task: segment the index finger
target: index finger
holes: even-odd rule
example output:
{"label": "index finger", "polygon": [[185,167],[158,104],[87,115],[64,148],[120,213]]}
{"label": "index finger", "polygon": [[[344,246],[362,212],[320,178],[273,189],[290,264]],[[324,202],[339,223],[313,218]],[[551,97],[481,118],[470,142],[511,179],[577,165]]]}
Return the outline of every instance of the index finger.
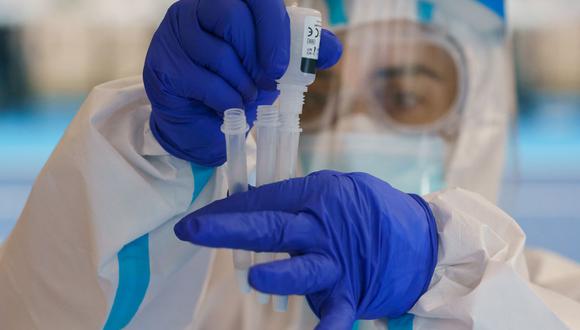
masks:
{"label": "index finger", "polygon": [[314,220],[304,213],[296,214],[282,212],[266,211],[264,212],[230,213],[203,215],[190,214],[177,223],[174,228],[176,236],[181,240],[188,241],[195,244],[215,248],[227,248],[249,250],[259,252],[285,252],[302,251],[314,247],[318,242],[311,238],[320,236],[319,228]]}
{"label": "index finger", "polygon": [[323,189],[329,189],[329,175],[334,173],[330,171],[323,171],[313,173],[305,177],[292,179],[261,186],[246,192],[234,194],[222,200],[215,201],[191,214],[196,215],[212,214],[238,212],[274,211],[294,212],[293,213],[302,211],[310,203],[316,202],[316,199],[310,197],[316,194],[320,194]]}
{"label": "index finger", "polygon": [[252,13],[256,31],[258,61],[265,73],[273,79],[278,79],[285,73],[290,59],[290,20],[283,0],[244,0]]}

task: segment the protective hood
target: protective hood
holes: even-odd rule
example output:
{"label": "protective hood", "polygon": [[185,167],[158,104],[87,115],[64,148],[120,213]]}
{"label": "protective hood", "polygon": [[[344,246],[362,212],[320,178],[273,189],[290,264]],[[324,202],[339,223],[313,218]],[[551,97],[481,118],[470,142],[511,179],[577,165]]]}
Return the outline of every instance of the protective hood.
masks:
{"label": "protective hood", "polygon": [[[509,119],[515,108],[515,89],[509,42],[506,33],[502,7],[497,2],[464,0],[402,1],[388,0],[354,1],[307,1],[300,5],[312,5],[323,11],[327,22],[338,23],[331,27],[344,43],[344,54],[339,64],[330,70],[317,72],[317,81],[309,88],[302,116],[302,124],[305,132],[301,144],[305,173],[324,167],[345,170],[342,157],[361,157],[360,152],[351,155],[336,146],[353,145],[344,141],[355,137],[359,141],[370,141],[362,135],[375,136],[374,141],[389,139],[391,145],[373,142],[374,150],[368,145],[363,148],[372,154],[381,154],[382,169],[390,163],[400,163],[400,154],[392,145],[398,135],[400,144],[414,149],[415,159],[405,157],[409,168],[418,169],[416,165],[430,158],[439,162],[428,168],[442,167],[445,187],[457,186],[480,193],[492,201],[496,201],[501,177]],[[426,176],[394,172],[387,176],[381,170],[378,176],[388,181],[403,177],[418,182],[401,184],[400,187],[425,186],[418,183]],[[421,154],[427,145],[436,145],[442,156],[433,158],[432,148],[427,156]],[[356,117],[367,117],[367,125],[344,125]],[[347,169],[355,171],[381,167],[375,163],[373,166],[355,166]],[[314,156],[320,161],[314,167],[311,160]],[[421,189],[414,193],[427,193]],[[415,147],[408,141],[416,141]],[[365,157],[377,161],[377,157]],[[361,162],[347,161],[352,164]]]}

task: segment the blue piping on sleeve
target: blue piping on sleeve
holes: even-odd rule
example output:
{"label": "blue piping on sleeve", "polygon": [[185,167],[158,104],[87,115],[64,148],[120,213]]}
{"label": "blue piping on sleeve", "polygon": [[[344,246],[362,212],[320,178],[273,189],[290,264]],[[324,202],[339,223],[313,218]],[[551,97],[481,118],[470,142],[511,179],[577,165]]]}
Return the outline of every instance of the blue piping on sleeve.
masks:
{"label": "blue piping on sleeve", "polygon": [[[428,23],[432,21],[435,8],[436,0],[417,0],[417,15],[420,22],[424,23]],[[479,3],[488,9],[499,17],[505,21],[505,0],[473,0]]]}
{"label": "blue piping on sleeve", "polygon": [[434,8],[434,4],[431,2],[423,0],[419,0],[417,4],[417,13],[419,21],[423,23],[429,23],[431,22],[433,18]]}
{"label": "blue piping on sleeve", "polygon": [[476,0],[500,17],[505,20],[505,1],[503,0]]}
{"label": "blue piping on sleeve", "polygon": [[396,319],[390,319],[387,321],[388,327],[389,330],[411,330],[413,329],[413,325],[414,315],[408,313]]}
{"label": "blue piping on sleeve", "polygon": [[347,24],[348,20],[344,4],[344,0],[326,0],[328,10],[329,22],[331,26],[342,25]]}
{"label": "blue piping on sleeve", "polygon": [[430,23],[433,19],[433,13],[435,10],[435,6],[432,2],[423,0],[419,0],[417,3],[417,18],[420,22],[425,23]]}
{"label": "blue piping on sleeve", "polygon": [[149,235],[146,234],[124,246],[118,253],[119,279],[114,301],[113,305],[106,323],[103,329],[108,330],[121,329],[127,325],[136,313],[145,295],[150,280],[149,249]]}
{"label": "blue piping on sleeve", "polygon": [[[110,312],[106,322],[103,328],[105,330],[114,330],[121,329],[128,325],[137,312],[145,296],[150,280],[149,234],[146,234],[124,246],[117,254],[119,271],[119,279],[114,301]],[[197,198],[209,181],[214,172],[214,168],[209,168],[191,164],[191,167],[194,179],[194,189],[192,199],[192,203]]]}
{"label": "blue piping on sleeve", "polygon": [[[396,319],[389,319],[387,320],[388,330],[411,330],[413,329],[413,325],[414,315],[412,314],[408,314],[408,313]],[[358,320],[353,324],[352,330],[359,330],[360,326],[360,324]]]}
{"label": "blue piping on sleeve", "polygon": [[215,168],[209,167],[205,167],[197,165],[192,163],[191,165],[194,178],[194,191],[192,199],[192,202],[196,200],[199,195],[207,184],[211,178],[214,172]]}

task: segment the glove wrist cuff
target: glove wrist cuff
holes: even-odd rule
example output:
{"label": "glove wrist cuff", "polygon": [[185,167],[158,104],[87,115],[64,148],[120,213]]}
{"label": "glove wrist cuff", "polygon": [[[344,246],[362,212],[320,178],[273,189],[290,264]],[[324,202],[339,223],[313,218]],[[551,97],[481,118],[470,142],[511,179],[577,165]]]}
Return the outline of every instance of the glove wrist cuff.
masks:
{"label": "glove wrist cuff", "polygon": [[205,160],[194,157],[186,152],[181,151],[184,148],[180,148],[162,133],[164,130],[160,129],[155,118],[155,114],[153,111],[150,116],[149,124],[151,132],[161,147],[167,152],[173,156],[178,158],[195,164],[200,166],[209,167],[216,167],[221,165],[220,161],[213,162],[209,162]]}
{"label": "glove wrist cuff", "polygon": [[409,194],[410,198],[411,196],[423,210],[428,224],[429,230],[429,237],[431,249],[431,263],[428,268],[428,273],[424,284],[419,297],[423,295],[427,291],[429,287],[437,264],[438,258],[438,245],[439,247],[437,225],[432,211],[428,203],[421,197],[415,194]]}

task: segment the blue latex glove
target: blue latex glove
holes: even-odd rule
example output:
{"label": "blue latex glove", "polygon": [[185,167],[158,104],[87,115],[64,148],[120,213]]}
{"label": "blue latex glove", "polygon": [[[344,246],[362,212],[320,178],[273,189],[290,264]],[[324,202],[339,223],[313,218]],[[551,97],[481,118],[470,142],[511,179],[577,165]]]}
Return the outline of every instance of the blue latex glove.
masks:
{"label": "blue latex glove", "polygon": [[174,228],[179,239],[210,247],[241,249],[263,252],[288,252],[293,258],[254,266],[249,271],[249,284],[261,292],[283,295],[296,294],[306,296],[311,308],[321,320],[318,329],[350,329],[355,319],[374,319],[399,316],[408,311],[428,288],[437,261],[438,241],[436,224],[428,204],[419,196],[402,193],[381,180],[364,173],[343,174],[331,171],[321,171],[308,176],[267,185],[217,201],[185,217]]}
{"label": "blue latex glove", "polygon": [[[229,108],[244,108],[249,125],[255,120],[257,105],[273,103],[278,94],[275,88],[275,80],[283,76],[289,61],[290,35],[290,23],[283,0],[181,0],[172,5],[154,35],[147,54],[143,74],[145,89],[153,109],[150,122],[152,132],[162,147],[174,156],[205,166],[218,166],[226,161],[225,141],[219,128],[222,122],[223,111]],[[325,30],[322,35],[318,66],[325,69],[335,64],[341,56],[342,48],[337,38],[330,32]]]}

